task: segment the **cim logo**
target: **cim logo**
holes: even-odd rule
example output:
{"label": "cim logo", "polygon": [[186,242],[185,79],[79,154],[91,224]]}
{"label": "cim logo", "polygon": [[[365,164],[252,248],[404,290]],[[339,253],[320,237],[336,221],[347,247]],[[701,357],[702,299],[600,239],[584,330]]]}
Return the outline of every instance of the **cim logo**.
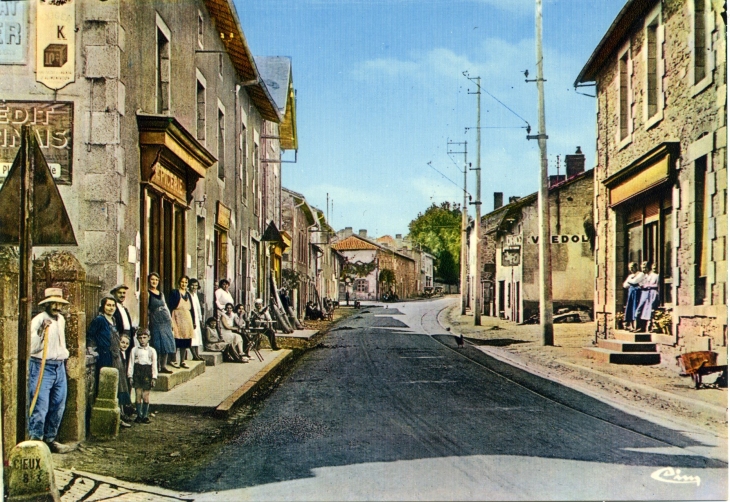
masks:
{"label": "cim logo", "polygon": [[654,471],[651,475],[652,479],[663,482],[677,484],[695,484],[700,487],[701,480],[699,476],[690,476],[681,474],[681,469],[675,469],[670,467],[666,467]]}

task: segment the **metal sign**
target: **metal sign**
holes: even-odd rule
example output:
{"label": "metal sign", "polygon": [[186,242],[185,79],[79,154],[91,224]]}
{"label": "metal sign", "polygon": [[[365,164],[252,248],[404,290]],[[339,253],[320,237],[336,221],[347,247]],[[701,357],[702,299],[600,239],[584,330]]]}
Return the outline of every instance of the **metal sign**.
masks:
{"label": "metal sign", "polygon": [[11,0],[0,1],[0,64],[26,64],[27,47],[28,43],[27,1]]}
{"label": "metal sign", "polygon": [[57,184],[71,184],[72,177],[73,143],[73,102],[43,102],[7,101],[0,103],[0,184],[5,179],[19,150],[21,141],[21,128],[25,125],[30,125],[53,177]]}
{"label": "metal sign", "polygon": [[520,247],[515,247],[508,249],[504,249],[502,253],[502,266],[506,267],[519,266],[521,258]]}
{"label": "metal sign", "polygon": [[36,80],[52,89],[57,90],[75,80],[75,0],[36,0]]}

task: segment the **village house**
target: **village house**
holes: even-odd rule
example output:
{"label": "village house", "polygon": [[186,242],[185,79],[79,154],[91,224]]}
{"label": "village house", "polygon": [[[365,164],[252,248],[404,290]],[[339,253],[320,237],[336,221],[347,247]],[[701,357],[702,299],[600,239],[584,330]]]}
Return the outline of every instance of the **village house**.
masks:
{"label": "village house", "polygon": [[[539,237],[537,193],[523,197],[511,197],[507,205],[501,206],[501,194],[495,197],[495,210],[482,217],[482,260],[480,268],[484,299],[484,314],[522,323],[539,312]],[[550,223],[553,297],[554,310],[577,307],[591,312],[593,305],[593,278],[594,274],[592,217],[593,213],[593,170],[584,171],[585,158],[578,148],[576,154],[566,156],[566,179],[554,179],[558,182],[549,188]]]}
{"label": "village house", "polygon": [[575,80],[577,85],[595,85],[597,105],[596,167],[595,171],[596,285],[595,309],[597,338],[613,338],[624,309],[625,292],[622,286],[629,263],[646,261],[655,266],[659,276],[660,311],[670,320],[661,333],[652,336],[664,354],[727,347],[727,151],[726,19],[725,2],[714,0],[684,0],[644,1],[631,0],[624,6]]}

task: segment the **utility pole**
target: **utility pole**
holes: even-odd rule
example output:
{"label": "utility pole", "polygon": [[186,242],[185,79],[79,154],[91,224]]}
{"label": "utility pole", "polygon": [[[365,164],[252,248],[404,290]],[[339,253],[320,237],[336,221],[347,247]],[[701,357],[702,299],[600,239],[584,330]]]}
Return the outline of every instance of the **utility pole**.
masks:
{"label": "utility pole", "polygon": [[472,170],[476,171],[476,201],[472,203],[475,205],[476,215],[474,235],[474,239],[476,250],[474,284],[475,293],[474,308],[474,326],[481,326],[482,293],[481,274],[481,250],[480,233],[481,211],[481,77],[472,78],[465,74],[469,80],[476,80],[477,86],[477,92],[469,94],[476,94],[477,98],[476,149],[476,168]]}
{"label": "utility pole", "polygon": [[544,91],[543,64],[542,37],[542,0],[536,0],[536,41],[537,75],[536,79],[538,94],[538,134],[534,136],[528,135],[528,139],[537,139],[540,151],[540,185],[538,201],[539,225],[540,230],[539,241],[539,275],[540,297],[540,316],[543,345],[551,347],[554,343],[553,328],[552,273],[550,247],[550,227],[548,178],[547,139],[545,120]]}
{"label": "utility pole", "polygon": [[466,315],[466,302],[467,294],[466,290],[467,276],[467,267],[466,269],[467,256],[466,235],[468,220],[467,211],[468,207],[467,200],[467,173],[468,169],[467,162],[467,142],[453,142],[449,141],[447,146],[456,145],[464,145],[463,152],[448,151],[449,154],[453,154],[464,153],[464,168],[463,172],[464,176],[464,191],[462,211],[461,247],[460,272],[460,285],[461,307],[461,314]]}

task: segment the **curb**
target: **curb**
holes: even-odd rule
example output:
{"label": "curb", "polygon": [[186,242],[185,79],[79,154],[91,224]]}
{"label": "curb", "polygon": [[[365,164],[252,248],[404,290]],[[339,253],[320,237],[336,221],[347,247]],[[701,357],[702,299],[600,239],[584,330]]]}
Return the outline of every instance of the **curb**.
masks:
{"label": "curb", "polygon": [[191,502],[195,500],[196,494],[191,492],[179,492],[159,487],[124,481],[119,479],[79,470],[73,469],[57,468],[53,470],[55,475],[61,474],[70,477],[71,479],[84,478],[90,479],[96,482],[110,485],[116,488],[121,488],[135,494],[155,495],[169,499]]}
{"label": "curb", "polygon": [[292,358],[293,351],[289,349],[282,349],[275,359],[270,362],[250,379],[235,391],[219,405],[213,412],[214,416],[220,418],[227,418],[233,408],[247,400],[257,389],[277,376],[280,372],[286,368],[282,363]]}

